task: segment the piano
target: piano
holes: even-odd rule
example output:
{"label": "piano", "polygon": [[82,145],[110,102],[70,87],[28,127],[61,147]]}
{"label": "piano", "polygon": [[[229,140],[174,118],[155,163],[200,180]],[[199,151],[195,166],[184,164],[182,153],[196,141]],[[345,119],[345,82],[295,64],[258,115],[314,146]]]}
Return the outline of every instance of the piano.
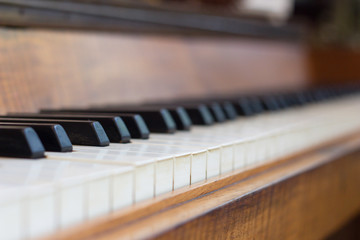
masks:
{"label": "piano", "polygon": [[278,1],[278,7],[257,1],[102,1],[0,0],[0,239],[8,240],[37,239],[303,239],[358,239],[360,218],[360,121],[360,89],[359,52],[342,42],[333,43],[308,40],[322,30],[322,17],[335,6],[318,1]]}

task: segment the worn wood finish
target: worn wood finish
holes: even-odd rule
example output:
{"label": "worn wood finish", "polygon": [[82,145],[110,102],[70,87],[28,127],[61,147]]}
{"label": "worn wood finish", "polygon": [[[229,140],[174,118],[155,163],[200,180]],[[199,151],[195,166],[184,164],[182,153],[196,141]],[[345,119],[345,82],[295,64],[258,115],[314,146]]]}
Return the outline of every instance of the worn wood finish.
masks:
{"label": "worn wood finish", "polygon": [[0,29],[0,112],[13,111],[33,111],[43,108],[85,106],[90,104],[113,103],[117,102],[124,103],[149,100],[173,99],[177,97],[200,96],[211,94],[225,94],[255,90],[266,90],[282,88],[298,88],[304,86],[306,77],[305,62],[306,55],[301,44],[297,43],[234,38],[208,38],[179,36],[115,34],[86,32],[21,29]]}
{"label": "worn wood finish", "polygon": [[76,228],[65,231],[52,236],[47,239],[88,239],[92,238],[105,239],[216,239],[319,239],[327,236],[360,211],[360,193],[358,186],[360,179],[360,152],[357,151],[360,145],[360,134],[330,143],[305,153],[242,172],[235,172],[173,193],[138,205]]}
{"label": "worn wood finish", "polygon": [[360,239],[360,228],[359,230],[360,222],[360,213],[354,218],[353,218],[344,225],[339,229],[338,229],[326,238],[326,240],[342,240],[346,239],[351,240],[356,240]]}
{"label": "worn wood finish", "polygon": [[308,61],[307,61],[310,79],[314,85],[324,85],[344,83],[350,81],[358,81],[360,78],[360,73],[359,69],[360,61],[360,53],[359,49],[344,48],[338,47],[339,48],[329,47],[312,47],[308,49]]}

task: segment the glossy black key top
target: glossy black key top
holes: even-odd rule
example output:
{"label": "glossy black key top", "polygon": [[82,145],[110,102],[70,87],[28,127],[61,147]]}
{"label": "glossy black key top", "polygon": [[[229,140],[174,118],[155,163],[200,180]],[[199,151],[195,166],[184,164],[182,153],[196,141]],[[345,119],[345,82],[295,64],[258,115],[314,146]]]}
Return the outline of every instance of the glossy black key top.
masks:
{"label": "glossy black key top", "polygon": [[185,130],[187,131],[191,129],[192,123],[190,117],[184,107],[178,106],[172,106],[174,107],[168,106],[170,107],[166,107],[170,113],[174,120],[176,124],[177,130]]}
{"label": "glossy black key top", "polygon": [[181,102],[160,103],[150,103],[144,106],[150,105],[149,106],[163,107],[167,109],[172,109],[177,107],[181,107],[186,110],[187,115],[190,119],[191,123],[195,125],[210,125],[214,123],[214,120],[210,111],[206,105],[205,104],[193,103],[189,101],[179,101]]}
{"label": "glossy black key top", "polygon": [[79,145],[100,146],[109,146],[109,140],[103,128],[99,122],[95,121],[70,120],[41,119],[14,118],[7,116],[0,116],[0,122],[7,122],[30,123],[46,123],[59,124],[64,128],[67,133],[69,138],[74,145]]}
{"label": "glossy black key top", "polygon": [[237,118],[238,115],[236,111],[235,107],[232,102],[225,99],[213,98],[215,99],[197,99],[186,101],[184,101],[184,104],[188,103],[189,104],[202,104],[206,105],[210,112],[215,122],[223,122],[229,119],[230,120]]}
{"label": "glossy black key top", "polygon": [[280,109],[285,109],[289,107],[289,105],[283,95],[279,94],[278,94],[274,96],[273,96],[275,100],[276,101],[279,108]]}
{"label": "glossy black key top", "polygon": [[72,144],[66,132],[62,126],[57,124],[35,123],[8,123],[0,122],[0,126],[12,126],[29,127],[33,128],[39,137],[41,141],[44,146],[46,151],[65,152],[69,152],[73,150]]}
{"label": "glossy black key top", "polygon": [[0,156],[6,157],[25,158],[40,158],[44,157],[45,149],[34,129],[29,127],[13,126],[0,126]]}
{"label": "glossy black key top", "polygon": [[141,116],[137,114],[120,114],[98,113],[92,112],[90,113],[81,111],[77,112],[71,112],[64,110],[61,109],[57,110],[51,110],[47,109],[45,110],[41,110],[42,113],[47,113],[64,114],[78,116],[88,115],[90,114],[92,115],[101,117],[102,116],[117,116],[121,117],[127,128],[130,133],[131,138],[138,139],[148,139],[150,134],[149,130],[146,124]]}
{"label": "glossy black key top", "polygon": [[226,121],[226,117],[221,106],[218,102],[211,102],[207,104],[206,104],[212,115],[213,119],[217,122],[222,122]]}
{"label": "glossy black key top", "polygon": [[191,129],[192,123],[190,117],[184,107],[176,105],[166,104],[161,104],[155,103],[153,104],[147,104],[143,105],[144,107],[157,108],[163,108],[167,109],[170,113],[175,122],[177,130],[183,130],[187,131]]}
{"label": "glossy black key top", "polygon": [[294,93],[296,97],[296,99],[300,106],[301,105],[305,105],[309,102],[307,98],[305,93],[302,91],[300,92]]}
{"label": "glossy black key top", "polygon": [[243,97],[239,99],[238,99],[233,102],[238,115],[243,116],[250,116],[254,114],[255,114],[254,110],[249,99],[244,97]]}
{"label": "glossy black key top", "polygon": [[63,114],[57,113],[56,114],[43,112],[41,114],[33,113],[20,113],[8,114],[7,116],[19,118],[19,117],[24,118],[47,119],[52,119],[75,120],[85,120],[96,121],[100,122],[106,133],[110,141],[110,142],[119,143],[119,142],[124,143],[130,143],[130,134],[125,124],[121,118],[117,116],[107,116],[85,115],[79,116],[67,114]]}
{"label": "glossy black key top", "polygon": [[186,107],[194,106],[203,104],[203,106],[204,104],[210,113],[213,119],[213,122],[222,122],[226,121],[226,117],[224,112],[221,106],[217,101],[205,99],[191,99],[187,100],[182,100],[174,102],[175,105]]}
{"label": "glossy black key top", "polygon": [[129,130],[132,138],[144,139],[148,139],[150,134],[150,132],[143,118],[138,114],[119,114],[125,123]]}
{"label": "glossy black key top", "polygon": [[156,108],[152,109],[147,107],[130,106],[128,107],[104,107],[84,109],[63,109],[64,111],[71,112],[79,112],[96,113],[111,114],[118,115],[123,113],[132,114],[139,114],[144,120],[151,133],[152,132],[161,133],[174,133],[176,130],[176,124],[168,110],[164,108]]}
{"label": "glossy black key top", "polygon": [[181,104],[182,107],[184,107],[190,117],[191,120],[194,125],[210,125],[214,123],[214,118],[213,118],[211,113],[207,106],[204,104]]}
{"label": "glossy black key top", "polygon": [[270,95],[266,96],[261,97],[261,100],[264,107],[267,111],[276,111],[280,109],[281,109],[281,108],[278,103],[275,97]]}
{"label": "glossy black key top", "polygon": [[260,99],[258,97],[254,96],[249,96],[248,99],[250,103],[251,108],[254,114],[258,114],[264,112],[265,110]]}
{"label": "glossy black key top", "polygon": [[313,91],[307,90],[303,92],[305,98],[307,103],[312,103],[316,102],[316,100],[313,95],[312,92]]}
{"label": "glossy black key top", "polygon": [[150,133],[149,129],[146,124],[143,118],[138,114],[130,114],[122,113],[120,114],[119,114],[124,121],[130,132],[132,138],[147,139],[149,139]]}
{"label": "glossy black key top", "polygon": [[304,104],[303,99],[300,94],[294,93],[288,93],[283,96],[287,99],[287,103],[288,102],[290,106],[295,107],[297,107]]}
{"label": "glossy black key top", "polygon": [[237,118],[237,113],[235,108],[233,104],[229,101],[224,101],[220,103],[225,115],[227,119],[232,120]]}

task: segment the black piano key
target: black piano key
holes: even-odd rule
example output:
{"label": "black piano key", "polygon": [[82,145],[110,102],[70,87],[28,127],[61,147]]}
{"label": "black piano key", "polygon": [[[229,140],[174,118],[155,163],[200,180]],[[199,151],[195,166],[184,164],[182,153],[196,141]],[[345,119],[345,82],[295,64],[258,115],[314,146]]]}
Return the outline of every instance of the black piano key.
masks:
{"label": "black piano key", "polygon": [[7,122],[30,123],[48,123],[59,124],[64,128],[68,135],[73,145],[79,145],[102,146],[109,146],[109,140],[102,126],[99,122],[95,121],[70,120],[41,119],[12,118],[8,116],[0,116],[0,122]]}
{"label": "black piano key", "polygon": [[218,102],[211,102],[206,104],[212,115],[213,119],[217,122],[222,122],[226,121],[226,117],[224,112],[222,108]]}
{"label": "black piano key", "polygon": [[29,127],[33,128],[39,137],[41,141],[44,146],[46,151],[65,152],[71,152],[73,148],[72,144],[66,132],[62,126],[57,124],[35,123],[8,123],[0,122],[0,126],[14,126]]}
{"label": "black piano key", "polygon": [[204,104],[182,104],[181,106],[185,108],[191,120],[194,125],[212,125],[214,122],[214,118],[213,118],[211,113],[207,106]]}
{"label": "black piano key", "polygon": [[198,105],[202,104],[206,106],[211,115],[213,119],[213,122],[223,122],[227,120],[226,116],[222,107],[219,102],[215,101],[216,100],[204,99],[189,99],[185,100],[179,100],[174,102],[173,104],[174,104],[185,107],[195,105],[195,106]]}
{"label": "black piano key", "polygon": [[143,118],[138,114],[119,114],[125,123],[129,130],[132,138],[141,139],[149,139],[150,133],[150,132]]}
{"label": "black piano key", "polygon": [[307,103],[314,103],[316,100],[313,95],[312,92],[313,91],[307,90],[303,92],[305,98]]}
{"label": "black piano key", "polygon": [[251,108],[254,114],[258,114],[264,112],[265,110],[260,99],[259,98],[254,96],[251,96],[247,98],[249,99]]}
{"label": "black piano key", "polygon": [[[150,134],[150,132],[146,124],[141,116],[137,114],[110,114],[112,116],[117,116],[121,117],[127,128],[130,133],[131,138],[138,139],[148,139]],[[83,112],[70,112],[62,109],[56,110],[45,109],[40,111],[43,113],[65,114],[69,115],[70,114],[74,116],[78,116],[89,115],[89,114],[97,116],[109,116],[109,114],[110,113],[99,113],[91,112],[93,113]]]}
{"label": "black piano key", "polygon": [[295,106],[301,106],[306,104],[306,99],[304,97],[301,92],[292,92],[294,93],[290,93],[289,92],[288,97],[292,99],[294,107]]}
{"label": "black piano key", "polygon": [[213,118],[214,121],[219,122],[223,122],[227,120],[232,120],[237,118],[238,116],[237,112],[233,103],[226,98],[215,98],[211,99],[194,99],[182,100],[176,101],[176,104],[181,105],[199,105],[201,104],[206,105]]}
{"label": "black piano key", "polygon": [[290,93],[282,93],[281,96],[283,100],[286,104],[286,108],[288,108],[296,106],[296,103],[294,98],[293,95],[288,94]]}
{"label": "black piano key", "polygon": [[174,120],[177,128],[177,130],[190,130],[192,125],[192,121],[191,121],[190,117],[185,109],[186,108],[184,108],[180,106],[175,106],[173,107],[166,107],[170,113]]}
{"label": "black piano key", "polygon": [[286,100],[283,96],[284,95],[278,94],[277,94],[273,96],[279,107],[279,109],[285,109],[289,107],[289,105]]}
{"label": "black piano key", "polygon": [[161,106],[165,108],[169,108],[180,107],[184,108],[192,123],[192,124],[197,125],[209,125],[213,124],[215,120],[214,119],[209,109],[206,104],[200,103],[195,103],[194,100],[189,100],[187,101],[182,101],[167,103],[158,103],[155,105],[160,106]]}
{"label": "black piano key", "polygon": [[161,133],[174,133],[176,130],[176,124],[172,116],[168,110],[164,108],[153,108],[153,109],[146,107],[132,106],[127,107],[121,107],[102,109],[104,108],[90,109],[96,111],[104,111],[108,112],[114,111],[112,112],[116,113],[139,114],[144,120],[150,132]]}
{"label": "black piano key", "polygon": [[301,105],[305,105],[309,103],[309,99],[307,97],[306,93],[303,91],[301,91],[296,93],[295,92],[297,100],[300,104]]}
{"label": "black piano key", "polygon": [[255,112],[253,108],[249,99],[244,97],[241,98],[234,101],[233,102],[234,105],[238,115],[243,116],[251,116],[255,114]]}
{"label": "black piano key", "polygon": [[167,109],[170,113],[175,122],[177,131],[178,130],[183,130],[187,131],[191,129],[192,123],[190,117],[184,107],[175,105],[159,104],[146,104],[141,106],[144,106],[142,107],[159,108],[163,108]]}
{"label": "black piano key", "polygon": [[187,131],[191,129],[192,123],[191,119],[186,110],[184,107],[172,104],[154,103],[145,103],[144,105],[140,105],[141,107],[158,108],[163,108],[167,109],[170,113],[175,122],[177,130],[183,130]]}
{"label": "black piano key", "polygon": [[298,92],[290,94],[293,95],[294,100],[298,106],[301,106],[306,104],[306,100],[302,93],[301,92]]}
{"label": "black piano key", "polygon": [[262,96],[261,99],[262,103],[264,107],[267,111],[276,111],[280,109],[281,109],[281,105],[280,107],[275,97],[270,95],[266,96]]}
{"label": "black piano key", "polygon": [[221,101],[221,106],[223,109],[225,115],[227,119],[232,120],[237,118],[237,113],[234,105],[229,101],[223,101],[222,103]]}
{"label": "black piano key", "polygon": [[14,126],[0,126],[0,156],[8,157],[23,158],[40,158],[44,157],[45,149],[34,129],[30,127]]}
{"label": "black piano key", "polygon": [[104,107],[84,109],[63,109],[63,111],[72,112],[79,112],[96,113],[111,114],[118,115],[123,113],[132,114],[139,114],[144,120],[151,133],[152,132],[161,133],[174,133],[176,130],[176,124],[168,110],[164,108],[156,108],[152,109],[147,107],[130,106],[128,107]]}
{"label": "black piano key", "polygon": [[57,114],[49,113],[39,113],[41,114],[33,113],[15,113],[13,114],[8,114],[7,116],[18,118],[24,118],[47,119],[52,119],[75,120],[87,120],[96,121],[100,122],[106,133],[110,141],[110,142],[119,143],[119,142],[124,143],[130,143],[130,134],[125,124],[121,118],[117,116],[107,116],[85,115],[79,116],[67,114],[63,114],[55,113]]}

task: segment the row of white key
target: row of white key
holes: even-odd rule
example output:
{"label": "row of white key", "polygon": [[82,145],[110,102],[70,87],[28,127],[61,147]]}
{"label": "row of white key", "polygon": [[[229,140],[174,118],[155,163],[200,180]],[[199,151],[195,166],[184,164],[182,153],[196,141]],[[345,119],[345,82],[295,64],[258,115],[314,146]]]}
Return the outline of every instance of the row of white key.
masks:
{"label": "row of white key", "polygon": [[120,166],[115,168],[111,165],[72,161],[66,161],[46,159],[37,160],[21,159],[11,159],[1,158],[0,163],[0,239],[23,239],[32,238],[48,234],[58,229],[67,227],[103,214],[111,209],[119,209],[132,203],[133,181],[133,168],[128,166]]}
{"label": "row of white key", "polygon": [[209,127],[196,127],[190,132],[180,132],[174,135],[152,134],[150,140],[133,140],[131,144],[112,144],[108,147],[102,148],[79,146],[74,146],[74,153],[47,153],[47,159],[37,160],[24,160],[0,159],[0,226],[4,226],[5,231],[0,231],[0,239],[21,239],[40,236],[120,209],[135,203],[229,172],[273,160],[321,142],[359,129],[357,106],[360,102],[359,98],[350,98],[335,102],[320,104],[273,114],[263,114],[257,117],[243,119]]}

